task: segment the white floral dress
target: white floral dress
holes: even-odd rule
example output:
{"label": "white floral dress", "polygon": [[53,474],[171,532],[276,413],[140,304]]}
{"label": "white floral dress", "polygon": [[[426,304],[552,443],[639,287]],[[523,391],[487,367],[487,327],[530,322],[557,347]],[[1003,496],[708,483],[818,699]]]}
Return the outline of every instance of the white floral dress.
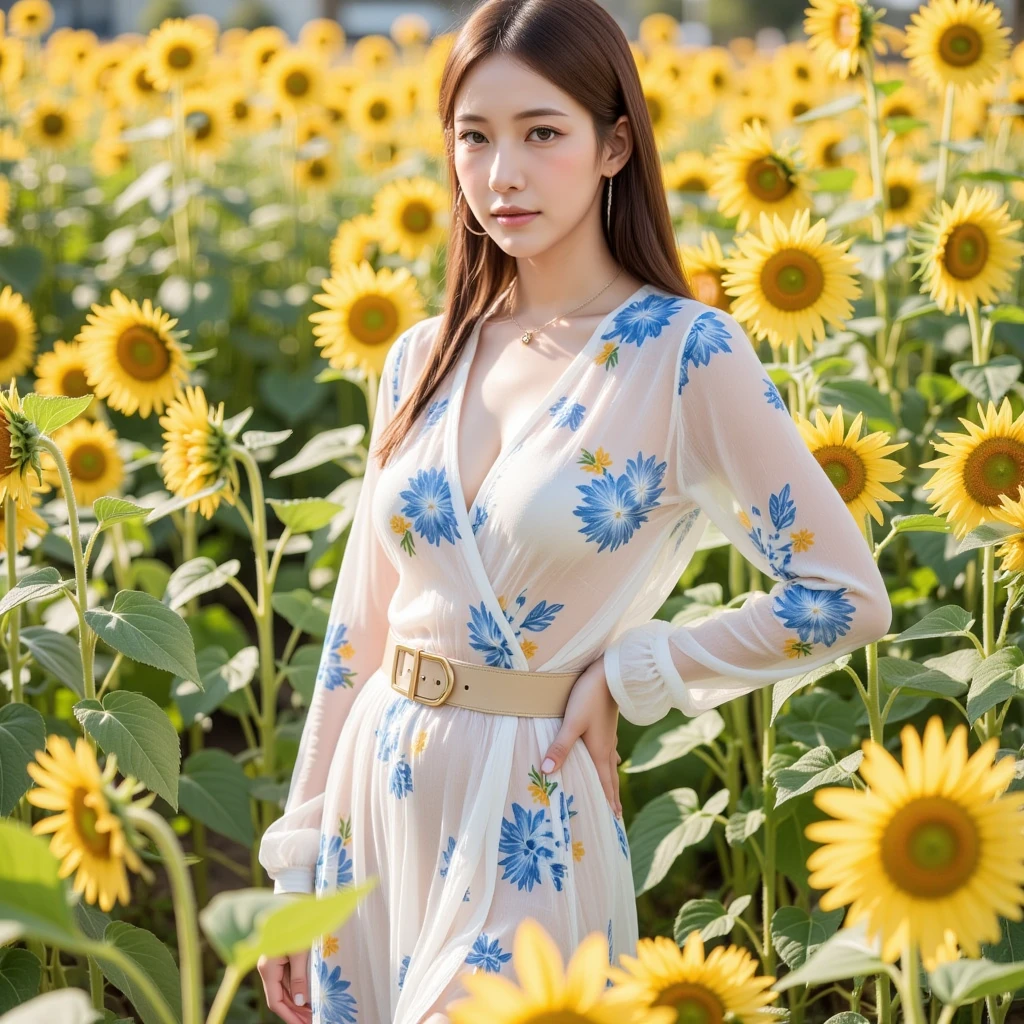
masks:
{"label": "white floral dress", "polygon": [[[515,927],[527,915],[543,923],[568,958],[587,933],[606,934],[610,960],[635,949],[638,929],[628,841],[582,740],[573,745],[561,770],[545,776],[539,766],[561,719],[507,716],[412,701],[392,689],[382,655],[389,623],[402,642],[484,665],[536,671],[580,671],[603,654],[610,687],[626,719],[655,722],[673,705],[691,715],[875,641],[889,628],[890,606],[883,582],[853,517],[805,444],[744,331],[729,314],[645,284],[606,316],[490,468],[471,508],[466,508],[456,458],[459,409],[479,335],[479,322],[457,364],[383,471],[371,459],[361,488],[332,606],[330,625],[283,815],[265,833],[258,856],[279,891],[330,893],[376,875],[378,884],[343,927],[315,943],[310,962],[313,1024],[416,1024],[462,995],[465,972],[499,972],[515,981],[511,952]],[[689,562],[709,517],[776,584],[738,607],[683,626],[653,619]],[[431,317],[406,330],[387,353],[370,443],[371,449],[423,368],[441,317]]]}

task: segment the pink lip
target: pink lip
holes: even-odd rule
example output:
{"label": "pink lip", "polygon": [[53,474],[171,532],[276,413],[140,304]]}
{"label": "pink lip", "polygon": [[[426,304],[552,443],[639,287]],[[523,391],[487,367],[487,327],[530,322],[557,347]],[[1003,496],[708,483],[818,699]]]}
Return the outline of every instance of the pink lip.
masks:
{"label": "pink lip", "polygon": [[516,226],[528,223],[540,214],[535,213],[509,214],[499,214],[495,215],[498,223],[504,226]]}

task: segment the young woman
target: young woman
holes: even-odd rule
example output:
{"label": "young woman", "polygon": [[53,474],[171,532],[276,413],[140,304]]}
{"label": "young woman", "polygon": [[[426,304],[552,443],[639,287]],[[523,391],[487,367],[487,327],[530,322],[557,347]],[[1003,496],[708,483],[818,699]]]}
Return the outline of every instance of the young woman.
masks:
{"label": "young woman", "polygon": [[[370,458],[338,580],[323,655],[284,813],[263,836],[259,857],[279,892],[330,892],[376,876],[377,885],[343,926],[304,955],[260,962],[269,1005],[290,1024],[443,1024],[466,971],[493,971],[515,980],[510,955],[515,928],[528,915],[543,923],[567,957],[594,930],[607,935],[610,961],[634,949],[638,936],[629,848],[619,814],[616,727],[619,709],[632,723],[654,723],[673,705],[693,715],[874,641],[889,629],[891,609],[882,579],[853,517],[805,444],[744,331],[730,315],[693,299],[679,265],[649,115],[627,39],[595,0],[484,0],[460,30],[444,69],[439,101],[454,197],[447,266],[445,311],[406,330],[387,353],[371,436]],[[736,608],[684,626],[652,619],[682,574],[709,519],[776,585]]]}

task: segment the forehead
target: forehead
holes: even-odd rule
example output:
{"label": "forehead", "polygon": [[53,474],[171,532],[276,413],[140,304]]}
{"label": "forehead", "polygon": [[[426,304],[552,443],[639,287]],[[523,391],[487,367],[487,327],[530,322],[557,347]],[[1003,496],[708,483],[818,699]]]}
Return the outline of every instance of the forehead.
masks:
{"label": "forehead", "polygon": [[506,55],[493,54],[480,61],[466,74],[456,94],[455,117],[466,122],[482,120],[510,122],[536,116],[579,116],[583,111],[573,98],[548,79]]}

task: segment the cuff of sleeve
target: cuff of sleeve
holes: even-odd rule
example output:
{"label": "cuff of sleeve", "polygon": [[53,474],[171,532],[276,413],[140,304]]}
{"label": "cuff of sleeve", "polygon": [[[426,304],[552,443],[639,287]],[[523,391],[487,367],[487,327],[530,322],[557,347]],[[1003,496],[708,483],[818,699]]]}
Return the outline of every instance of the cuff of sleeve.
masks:
{"label": "cuff of sleeve", "polygon": [[[654,643],[662,632],[672,630],[671,625],[663,620],[652,620],[647,623],[627,630],[604,651],[604,667],[609,689],[625,718],[634,724],[649,725],[659,721],[673,705],[676,691],[686,692],[669,655],[667,645],[659,646]],[[674,677],[670,681],[668,672]]]}
{"label": "cuff of sleeve", "polygon": [[314,871],[304,868],[289,868],[281,871],[275,879],[274,888],[274,893],[303,893],[310,894],[314,892]]}

